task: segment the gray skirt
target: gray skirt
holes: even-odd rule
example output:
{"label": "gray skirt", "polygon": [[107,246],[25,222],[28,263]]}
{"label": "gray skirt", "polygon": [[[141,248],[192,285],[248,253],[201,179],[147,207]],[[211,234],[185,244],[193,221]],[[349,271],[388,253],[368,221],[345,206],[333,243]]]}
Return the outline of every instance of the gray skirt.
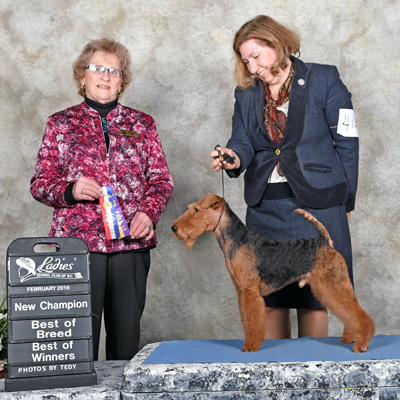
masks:
{"label": "gray skirt", "polygon": [[[305,219],[294,212],[295,208],[300,208],[312,214],[326,227],[333,242],[334,247],[345,259],[352,284],[353,283],[351,242],[348,221],[344,203],[327,209],[317,209],[306,206],[296,198],[288,183],[275,183],[268,185],[261,201],[255,207],[248,207],[246,215],[246,227],[256,233],[274,239],[285,240],[311,238],[318,236],[317,230]],[[265,297],[265,306],[274,307],[309,309],[319,309],[323,308],[319,301],[315,298],[308,284],[300,289],[297,282],[295,282]]]}

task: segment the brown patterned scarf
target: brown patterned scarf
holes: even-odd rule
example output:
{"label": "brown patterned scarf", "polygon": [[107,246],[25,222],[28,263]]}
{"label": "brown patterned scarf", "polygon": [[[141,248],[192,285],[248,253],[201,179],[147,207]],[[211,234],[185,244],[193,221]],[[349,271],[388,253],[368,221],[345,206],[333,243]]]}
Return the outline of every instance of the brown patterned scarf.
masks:
{"label": "brown patterned scarf", "polygon": [[[278,99],[274,100],[271,95],[271,92],[267,83],[261,81],[264,87],[266,97],[265,116],[265,126],[269,136],[279,147],[280,145],[285,133],[287,118],[284,112],[276,109],[288,101],[291,87],[292,79],[294,72],[294,63],[292,61],[288,77],[279,90]],[[278,160],[277,167],[279,175],[283,176],[283,173],[280,167],[280,163]]]}

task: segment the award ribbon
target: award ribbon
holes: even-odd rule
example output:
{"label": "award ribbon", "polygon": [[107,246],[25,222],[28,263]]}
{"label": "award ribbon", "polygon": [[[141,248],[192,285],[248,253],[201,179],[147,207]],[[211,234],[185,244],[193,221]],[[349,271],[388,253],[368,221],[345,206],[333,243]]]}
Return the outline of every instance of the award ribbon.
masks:
{"label": "award ribbon", "polygon": [[110,240],[113,239],[123,238],[129,235],[129,229],[119,204],[112,186],[108,185],[110,186],[102,187],[104,197],[100,198],[100,202],[104,225],[106,234],[106,238]]}

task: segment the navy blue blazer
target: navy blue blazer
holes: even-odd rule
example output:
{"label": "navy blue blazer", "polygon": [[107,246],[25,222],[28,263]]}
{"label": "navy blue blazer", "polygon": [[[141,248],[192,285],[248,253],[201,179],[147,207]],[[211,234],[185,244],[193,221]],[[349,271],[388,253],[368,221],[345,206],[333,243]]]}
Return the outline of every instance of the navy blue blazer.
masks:
{"label": "navy blue blazer", "polygon": [[261,82],[257,79],[254,86],[245,89],[237,87],[235,91],[235,102],[232,137],[225,146],[236,152],[240,159],[241,165],[239,170],[227,172],[230,177],[236,177],[245,171],[244,182],[245,182],[244,197],[247,205],[253,207],[260,201],[268,183],[268,178],[279,159],[282,170],[296,197],[306,205],[315,208],[328,208],[345,202],[347,211],[353,211],[358,178],[358,164],[359,142],[358,137],[346,137],[337,133],[337,128],[340,109],[352,109],[351,95],[340,79],[336,66],[307,63],[293,57],[295,64],[291,90],[289,100],[289,107],[286,130],[280,147],[270,138],[265,128],[264,119],[265,93]]}

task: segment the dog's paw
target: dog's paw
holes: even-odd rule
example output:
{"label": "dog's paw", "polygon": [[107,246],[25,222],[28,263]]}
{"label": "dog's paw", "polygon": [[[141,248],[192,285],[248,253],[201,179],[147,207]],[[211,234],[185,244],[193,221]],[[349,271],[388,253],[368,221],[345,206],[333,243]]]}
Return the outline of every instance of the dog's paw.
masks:
{"label": "dog's paw", "polygon": [[355,335],[350,335],[352,334],[346,333],[344,332],[342,337],[341,339],[341,343],[345,343],[350,344],[356,342]]}
{"label": "dog's paw", "polygon": [[361,342],[362,343],[357,343],[354,345],[352,351],[358,353],[365,352],[367,351],[369,347],[369,343],[365,343]]}
{"label": "dog's paw", "polygon": [[341,342],[342,343],[350,344],[355,342],[355,340],[349,336],[347,337],[342,337]]}
{"label": "dog's paw", "polygon": [[249,343],[245,341],[244,345],[242,349],[243,352],[256,352],[260,349],[261,345],[262,344]]}

